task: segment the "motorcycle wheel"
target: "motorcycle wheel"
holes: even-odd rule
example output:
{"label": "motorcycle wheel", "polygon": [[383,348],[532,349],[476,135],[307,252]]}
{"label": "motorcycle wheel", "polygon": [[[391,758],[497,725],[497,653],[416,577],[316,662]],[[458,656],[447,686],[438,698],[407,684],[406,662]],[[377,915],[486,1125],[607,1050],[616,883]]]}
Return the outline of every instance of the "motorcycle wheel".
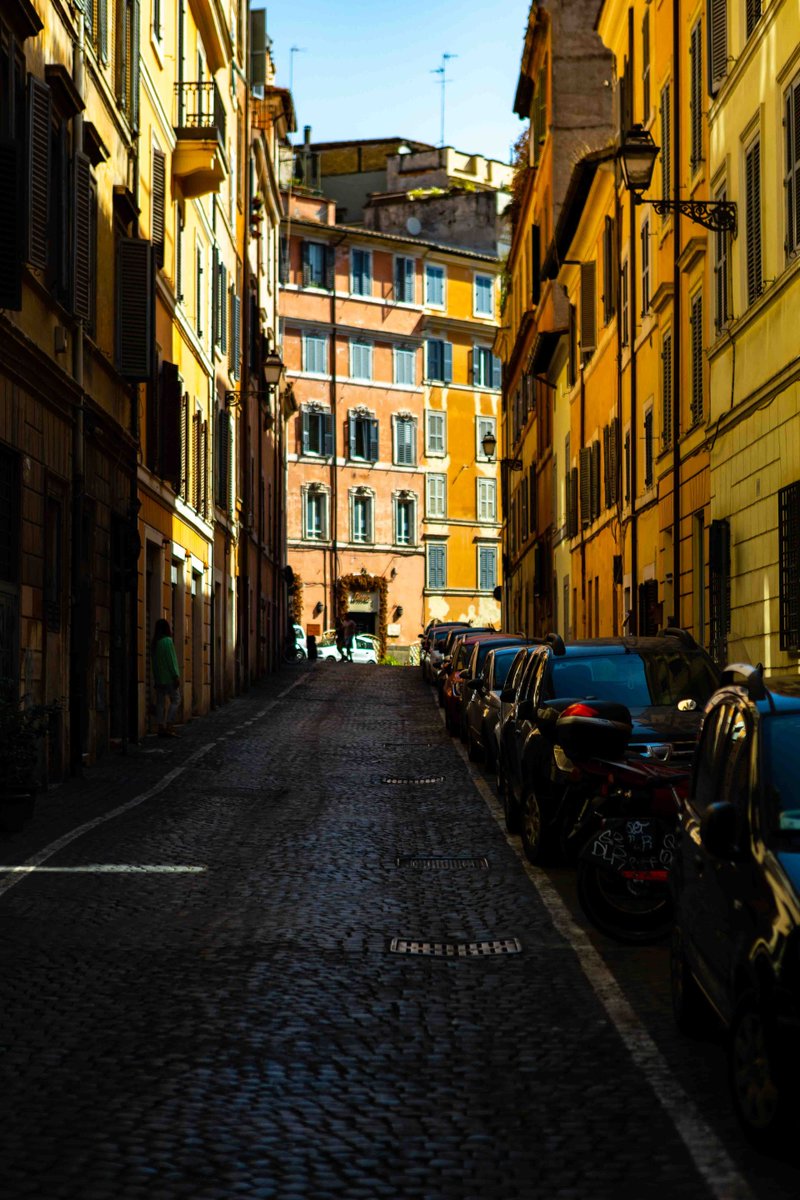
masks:
{"label": "motorcycle wheel", "polygon": [[665,937],[671,928],[673,915],[672,906],[666,885],[637,884],[625,878],[617,872],[595,866],[591,860],[580,860],[578,864],[577,889],[579,902],[588,920],[600,931],[618,942],[637,944],[655,942]]}

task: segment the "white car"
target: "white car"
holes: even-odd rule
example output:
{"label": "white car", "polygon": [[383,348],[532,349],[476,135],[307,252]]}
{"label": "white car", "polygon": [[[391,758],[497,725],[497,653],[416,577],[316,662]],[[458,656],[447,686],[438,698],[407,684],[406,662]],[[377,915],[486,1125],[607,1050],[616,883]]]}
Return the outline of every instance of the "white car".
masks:
{"label": "white car", "polygon": [[[352,654],[354,663],[364,663],[377,664],[377,645],[375,640],[368,635],[355,635]],[[334,642],[327,644],[318,645],[318,658],[336,662],[340,657]]]}
{"label": "white car", "polygon": [[293,627],[296,649],[302,651],[303,657],[307,657],[307,642],[306,635],[301,625],[294,623]]}

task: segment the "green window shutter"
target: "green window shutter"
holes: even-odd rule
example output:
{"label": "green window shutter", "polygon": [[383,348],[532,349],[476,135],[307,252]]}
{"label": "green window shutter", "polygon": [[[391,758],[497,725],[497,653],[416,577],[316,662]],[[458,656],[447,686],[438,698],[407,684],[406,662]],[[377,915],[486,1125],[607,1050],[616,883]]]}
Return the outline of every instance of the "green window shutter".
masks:
{"label": "green window shutter", "polygon": [[502,362],[497,356],[491,355],[491,370],[492,374],[491,381],[491,385],[494,390],[501,390],[502,384]]}
{"label": "green window shutter", "polygon": [[761,293],[763,286],[761,231],[760,142],[757,138],[747,151],[745,158],[745,196],[746,218],[745,226],[746,242],[746,270],[748,303],[752,303]]}
{"label": "green window shutter", "polygon": [[130,15],[131,25],[130,98],[130,110],[131,127],[135,132],[139,130],[140,61],[140,0],[133,0]]}
{"label": "green window shutter", "polygon": [[702,24],[698,20],[690,33],[690,164],[693,171],[697,169],[703,158],[702,134],[703,126],[702,61]]}
{"label": "green window shutter", "polygon": [[189,395],[185,392],[181,395],[179,391],[178,399],[179,447],[179,476],[176,491],[183,497],[187,499],[190,479],[190,438]]}
{"label": "green window shutter", "polygon": [[662,364],[662,443],[665,448],[669,447],[673,440],[673,372],[672,349],[672,333],[665,333],[663,338],[661,355]]}
{"label": "green window shutter", "polygon": [[[211,277],[211,291],[212,313],[211,324],[212,348],[218,344],[220,340],[221,313],[220,308],[221,299],[219,293],[219,251],[215,244],[212,248]],[[224,296],[221,302],[224,309]]]}
{"label": "green window shutter", "polygon": [[145,381],[152,374],[154,342],[154,272],[152,248],[150,241],[141,239],[121,238],[118,243],[117,264],[116,353],[117,367],[121,375],[129,381]]}
{"label": "green window shutter", "polygon": [[[660,104],[661,138],[662,196],[666,199],[670,199],[672,182],[671,177],[671,120],[670,97],[670,84],[665,84],[661,91]],[[665,215],[664,220],[669,219]]]}
{"label": "green window shutter", "polygon": [[702,293],[698,292],[691,301],[691,370],[692,374],[691,383],[691,416],[693,425],[702,421],[704,413],[703,380],[704,337],[703,324],[703,304]]}
{"label": "green window shutter", "polygon": [[21,177],[22,162],[18,144],[12,141],[0,141],[0,178],[3,182],[0,188],[0,307],[18,312],[22,307],[21,291],[22,269],[22,257],[21,252],[23,223],[20,199],[22,194]]}
{"label": "green window shutter", "polygon": [[609,447],[610,475],[610,504],[616,504],[619,496],[619,488],[618,481],[620,461],[619,419],[615,416],[610,423]]}
{"label": "green window shutter", "polygon": [[91,278],[92,266],[91,236],[92,224],[91,164],[86,154],[78,153],[75,157],[73,214],[74,218],[73,237],[74,264],[73,279],[73,308],[75,315],[85,321],[89,320],[91,313],[92,282]]}
{"label": "green window shutter", "polygon": [[249,83],[251,87],[263,87],[267,82],[267,46],[266,9],[259,9],[250,11],[250,76]]}
{"label": "green window shutter", "polygon": [[445,383],[451,383],[453,376],[453,347],[451,342],[443,342],[443,363],[442,378]]}
{"label": "green window shutter", "polygon": [[33,75],[29,75],[28,88],[28,236],[27,257],[31,265],[42,269],[46,268],[48,259],[48,229],[51,200],[51,95],[49,87]]}
{"label": "green window shutter", "polygon": [[333,416],[331,412],[325,412],[323,415],[323,439],[324,453],[326,457],[332,456],[334,452],[334,435]]}
{"label": "green window shutter", "polygon": [[708,91],[711,96],[715,96],[727,74],[728,45],[727,30],[727,0],[707,0],[708,58]]}
{"label": "green window shutter", "polygon": [[172,483],[179,494],[181,491],[186,469],[185,456],[181,427],[182,409],[182,381],[176,364],[166,361],[161,364],[159,386],[159,472],[162,478]]}
{"label": "green window shutter", "polygon": [[592,444],[591,449],[590,474],[590,488],[591,516],[594,521],[600,514],[601,508],[600,499],[601,489],[600,484],[601,462],[601,449],[599,440],[595,440]]}
{"label": "green window shutter", "polygon": [[596,312],[596,265],[594,261],[581,263],[580,274],[580,291],[581,351],[582,355],[589,356],[593,353],[597,345]]}
{"label": "green window shutter", "polygon": [[164,265],[165,222],[166,178],[166,159],[164,153],[154,148],[152,158],[152,205],[151,228],[156,267],[163,269]]}
{"label": "green window shutter", "polygon": [[580,511],[581,525],[585,527],[591,523],[591,447],[582,447],[579,454],[580,472]]}
{"label": "green window shutter", "polygon": [[240,372],[241,350],[241,300],[232,287],[230,293],[230,336],[229,359],[229,372],[235,380],[239,380]]}
{"label": "green window shutter", "polygon": [[369,452],[368,456],[370,461],[377,462],[379,457],[379,424],[377,419],[371,418],[369,421]]}

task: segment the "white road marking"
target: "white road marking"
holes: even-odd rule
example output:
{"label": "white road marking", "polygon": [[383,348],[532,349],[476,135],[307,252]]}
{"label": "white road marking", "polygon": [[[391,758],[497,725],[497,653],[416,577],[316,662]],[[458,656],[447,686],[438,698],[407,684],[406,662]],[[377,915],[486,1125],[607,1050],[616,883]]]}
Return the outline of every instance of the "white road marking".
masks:
{"label": "white road marking", "polygon": [[[506,834],[506,840],[519,859],[545,906],[556,929],[571,946],[588,981],[636,1065],[642,1072],[657,1099],[669,1117],[711,1194],[717,1200],[754,1200],[754,1194],[730,1157],[721,1141],[704,1119],[676,1077],[587,934],[576,922],[544,871],[529,864],[519,843]],[[505,834],[503,809],[491,789],[470,763],[463,747],[455,740],[454,745],[464,760],[474,785]]]}
{"label": "white road marking", "polygon": [[[224,735],[197,750],[180,766],[167,773],[157,784],[125,803],[81,825],[45,847],[21,864],[0,883],[0,897],[13,887],[33,873],[49,859],[84,834],[129,811],[161,792],[175,779],[184,773],[188,767],[208,753]],[[287,688],[272,702],[256,714],[253,720],[260,719],[277,706],[288,693],[300,684],[307,681],[310,676],[302,676]]]}
{"label": "white road marking", "polygon": [[137,874],[204,873],[208,869],[206,865],[137,864],[113,864],[90,863],[76,866],[58,866],[54,867],[42,866],[0,866],[0,873],[104,873]]}

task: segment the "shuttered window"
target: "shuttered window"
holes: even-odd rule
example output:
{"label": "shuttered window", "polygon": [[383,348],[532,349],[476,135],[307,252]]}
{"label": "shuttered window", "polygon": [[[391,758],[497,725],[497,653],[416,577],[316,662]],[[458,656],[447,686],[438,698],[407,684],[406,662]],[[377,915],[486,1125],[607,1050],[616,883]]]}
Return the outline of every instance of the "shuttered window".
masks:
{"label": "shuttered window", "polygon": [[229,509],[231,440],[231,416],[227,411],[221,410],[217,415],[217,435],[214,446],[215,468],[215,499],[217,506],[225,510]]}
{"label": "shuttered window", "polygon": [[201,458],[202,454],[202,440],[201,435],[202,415],[199,411],[195,411],[192,416],[192,481],[193,485],[192,492],[192,505],[198,513],[202,511],[202,496],[201,492],[203,473]]}
{"label": "shuttered window", "polygon": [[351,413],[348,418],[348,435],[349,457],[353,459],[372,462],[377,462],[379,455],[379,426],[376,418]]}
{"label": "shuttered window", "polygon": [[432,543],[427,546],[426,560],[427,570],[427,585],[428,589],[440,590],[446,588],[446,545],[442,543]]}
{"label": "shuttered window", "polygon": [[[729,257],[730,235],[727,231],[717,230],[714,235],[715,326],[718,332],[726,324],[730,316],[729,299]],[[715,193],[714,201],[724,201],[726,197],[726,189],[722,188]]]}
{"label": "shuttered window", "polygon": [[539,303],[541,291],[541,261],[540,238],[540,228],[538,224],[533,224],[531,231],[531,299],[534,306]]}
{"label": "shuttered window", "polygon": [[478,545],[478,590],[483,591],[493,591],[497,584],[497,552],[495,546],[484,546]]}
{"label": "shuttered window", "polygon": [[642,224],[641,231],[641,259],[642,315],[645,316],[648,312],[650,307],[651,291],[650,231],[649,226],[649,220],[645,219]]}
{"label": "shuttered window", "polygon": [[148,240],[121,238],[118,244],[117,266],[116,349],[117,368],[122,376],[130,381],[147,380],[152,373],[154,342],[154,272],[152,248]]}
{"label": "shuttered window", "polygon": [[188,500],[190,492],[191,476],[191,421],[189,395],[185,393],[179,398],[180,446],[180,478],[178,482],[178,493]]}
{"label": "shuttered window", "polygon": [[785,96],[784,107],[785,148],[785,187],[786,239],[785,248],[787,257],[794,255],[800,250],[800,76],[793,81]]}
{"label": "shuttered window", "polygon": [[241,300],[235,289],[231,287],[230,294],[230,334],[229,357],[229,371],[235,380],[240,379],[241,361]]}
{"label": "shuttered window", "polygon": [[415,297],[415,259],[408,257],[397,257],[394,261],[395,300],[399,303],[414,303]]}
{"label": "shuttered window", "polygon": [[731,590],[730,567],[731,563],[730,546],[730,526],[728,520],[713,520],[709,532],[709,649],[712,656],[720,667],[727,662],[727,638],[730,630]]}
{"label": "shuttered window", "polygon": [[370,251],[353,247],[351,251],[351,294],[370,296],[372,291],[372,256]]}
{"label": "shuttered window", "polygon": [[48,264],[48,230],[51,196],[51,96],[49,87],[34,76],[30,74],[28,84],[28,232],[27,258],[31,265],[44,269]]}
{"label": "shuttered window", "polygon": [[647,489],[653,484],[654,478],[653,470],[654,466],[653,421],[653,415],[652,408],[646,412],[644,419],[644,485]]}
{"label": "shuttered window", "polygon": [[601,446],[599,440],[595,440],[591,446],[590,471],[590,509],[592,522],[599,517],[601,510]]}
{"label": "shuttered window", "polygon": [[610,450],[610,426],[606,425],[603,431],[603,457],[604,479],[604,508],[610,507],[612,503],[611,486],[612,472]]}
{"label": "shuttered window", "polygon": [[445,474],[429,474],[426,478],[426,515],[431,518],[446,518],[446,488],[447,478]]}
{"label": "shuttered window", "polygon": [[413,418],[396,416],[394,420],[394,461],[396,465],[412,466],[416,465],[416,422]]}
{"label": "shuttered window", "polygon": [[304,408],[301,413],[300,419],[301,435],[301,450],[304,455],[313,455],[330,456],[333,452],[333,419],[330,411]]}
{"label": "shuttered window", "polygon": [[166,186],[166,159],[164,153],[160,150],[154,147],[152,162],[152,237],[156,267],[164,268],[165,212]]}
{"label": "shuttered window", "polygon": [[566,480],[567,528],[567,536],[572,537],[577,536],[579,520],[578,509],[579,473],[577,467],[571,467],[568,472]]}
{"label": "shuttered window", "polygon": [[302,342],[303,360],[303,370],[308,373],[317,374],[326,374],[328,367],[328,338],[322,334],[303,334]]}
{"label": "shuttered window", "polygon": [[619,458],[620,452],[619,419],[614,417],[610,423],[609,432],[609,491],[611,504],[616,504],[618,499]]}
{"label": "shuttered window", "polygon": [[183,491],[182,484],[187,474],[181,426],[182,414],[182,381],[176,364],[166,361],[161,364],[159,383],[158,408],[158,465],[161,478],[170,482],[179,494]]}
{"label": "shuttered window", "polygon": [[780,649],[795,653],[800,651],[800,481],[779,490],[778,499],[779,570],[780,584]]}
{"label": "shuttered window", "polygon": [[73,308],[76,316],[88,323],[93,312],[94,276],[93,217],[93,194],[90,161],[86,155],[79,153],[75,155],[74,178],[74,235]]}
{"label": "shuttered window", "polygon": [[597,342],[596,313],[596,265],[594,261],[581,263],[580,274],[580,290],[581,350],[584,359],[589,358],[596,348]]}
{"label": "shuttered window", "polygon": [[[669,84],[665,84],[661,91],[660,102],[661,137],[661,176],[662,198],[670,199],[672,183],[671,158],[671,90]],[[669,213],[663,219],[668,219]]]}
{"label": "shuttered window", "polygon": [[372,371],[372,354],[373,348],[370,343],[358,341],[350,341],[350,376],[354,379],[371,380],[373,376]]}
{"label": "shuttered window", "polygon": [[139,129],[139,70],[140,0],[112,0],[115,6],[115,92],[121,111],[126,115],[133,131]]}
{"label": "shuttered window", "polygon": [[620,338],[622,346],[627,346],[629,341],[629,328],[630,318],[629,295],[629,266],[627,261],[622,264],[620,280],[620,323],[621,327],[620,332]]}
{"label": "shuttered window", "polygon": [[426,414],[426,456],[443,456],[446,452],[446,413],[428,410]]}
{"label": "shuttered window", "polygon": [[395,347],[393,353],[393,377],[395,383],[412,387],[416,385],[416,365],[417,357],[416,352],[413,348],[405,347]]}
{"label": "shuttered window", "polygon": [[762,264],[761,202],[760,156],[760,141],[758,137],[748,148],[745,155],[745,194],[747,291],[748,303],[752,303],[761,293],[763,287]]}
{"label": "shuttered window", "polygon": [[709,45],[708,50],[709,75],[708,86],[709,94],[715,96],[728,71],[727,59],[728,55],[727,18],[728,0],[708,0],[707,12]]}
{"label": "shuttered window", "polygon": [[603,292],[602,296],[604,325],[608,324],[616,311],[616,291],[615,287],[616,251],[615,222],[611,217],[606,216],[604,220],[602,247],[603,258],[602,271],[602,280]]}
{"label": "shuttered window", "polygon": [[580,516],[581,526],[586,527],[591,523],[591,447],[581,447],[579,456],[580,474]]}
{"label": "shuttered window", "polygon": [[671,332],[664,332],[661,355],[662,363],[661,381],[662,391],[662,442],[665,449],[672,444],[673,436],[673,355],[672,336]]}
{"label": "shuttered window", "polygon": [[702,421],[704,413],[704,374],[703,370],[704,350],[703,307],[702,292],[697,292],[690,301],[690,318],[691,330],[690,343],[691,365],[691,416],[692,426]]}
{"label": "shuttered window", "polygon": [[425,304],[431,307],[444,308],[445,296],[445,267],[433,264],[425,264]]}
{"label": "shuttered window", "polygon": [[452,343],[436,339],[429,339],[426,343],[426,378],[432,381],[448,383],[452,381]]}
{"label": "shuttered window", "polygon": [[746,34],[748,38],[754,31],[762,15],[763,4],[763,0],[746,0],[745,6],[746,26]]}
{"label": "shuttered window", "polygon": [[703,119],[702,60],[702,22],[697,21],[691,31],[689,48],[690,58],[690,163],[692,171],[696,171],[703,159],[703,145],[702,141]]}
{"label": "shuttered window", "polygon": [[22,160],[21,147],[13,140],[0,140],[0,178],[3,182],[0,192],[0,308],[17,311],[21,309],[22,250],[23,214],[20,202],[22,191]]}
{"label": "shuttered window", "polygon": [[[497,520],[496,480],[492,479],[477,478],[477,517],[480,522],[493,522]],[[527,486],[526,489],[525,518],[523,523],[527,525]]]}

